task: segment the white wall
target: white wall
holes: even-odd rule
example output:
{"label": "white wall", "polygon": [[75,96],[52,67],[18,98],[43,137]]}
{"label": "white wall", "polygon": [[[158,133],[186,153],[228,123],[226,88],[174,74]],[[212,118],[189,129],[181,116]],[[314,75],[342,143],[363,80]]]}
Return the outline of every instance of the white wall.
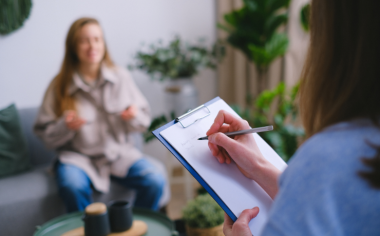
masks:
{"label": "white wall", "polygon": [[[50,81],[57,73],[63,58],[65,37],[71,23],[79,17],[88,16],[98,18],[105,32],[106,39],[112,58],[118,65],[125,66],[133,62],[133,56],[140,47],[142,42],[148,43],[155,42],[159,39],[166,41],[178,34],[187,41],[195,41],[201,37],[205,37],[211,45],[215,39],[215,0],[96,0],[34,0],[31,14],[22,28],[6,36],[0,36],[0,109],[14,102],[20,108],[39,106],[42,100],[43,94]],[[149,77],[142,72],[134,71],[133,75],[136,82],[151,104],[153,116],[162,115],[166,110],[164,100],[163,83],[149,81]],[[203,72],[195,78],[195,84],[199,88],[200,102],[202,103],[216,96],[216,77],[213,71],[208,70]],[[144,146],[144,152],[163,160],[167,159],[175,163],[174,158],[168,156],[168,151],[156,140]]]}
{"label": "white wall", "polygon": [[[97,18],[104,29],[107,43],[113,60],[121,66],[125,66],[133,61],[133,56],[137,50],[141,48],[141,42],[149,43],[162,39],[166,41],[176,34],[189,41],[193,41],[204,36],[211,45],[215,39],[215,2],[211,0],[93,0],[34,0],[31,14],[22,28],[6,36],[0,36],[0,108],[4,107],[13,102],[20,108],[38,106],[42,100],[43,94],[49,82],[57,73],[63,57],[65,36],[71,23],[79,17],[88,16]],[[134,71],[133,75],[138,85],[151,103],[153,115],[161,114],[165,109],[163,94],[163,85],[157,82],[151,82],[148,76],[143,73]],[[200,101],[205,102],[216,95],[216,77],[214,72],[204,71],[194,80],[200,91]]]}

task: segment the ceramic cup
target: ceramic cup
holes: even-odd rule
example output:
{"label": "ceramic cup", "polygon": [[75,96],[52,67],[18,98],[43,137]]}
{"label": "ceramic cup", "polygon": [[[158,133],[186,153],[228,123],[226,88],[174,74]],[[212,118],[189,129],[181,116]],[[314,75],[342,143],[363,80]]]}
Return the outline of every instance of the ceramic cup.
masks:
{"label": "ceramic cup", "polygon": [[86,207],[85,212],[85,213],[82,218],[84,222],[85,236],[104,236],[108,235],[111,231],[110,232],[109,218],[106,205],[102,203],[93,203]]}
{"label": "ceramic cup", "polygon": [[127,201],[123,200],[119,200],[115,201],[111,201],[108,205],[109,217],[111,232],[122,232],[127,230],[131,228],[133,220],[132,208],[131,204]]}

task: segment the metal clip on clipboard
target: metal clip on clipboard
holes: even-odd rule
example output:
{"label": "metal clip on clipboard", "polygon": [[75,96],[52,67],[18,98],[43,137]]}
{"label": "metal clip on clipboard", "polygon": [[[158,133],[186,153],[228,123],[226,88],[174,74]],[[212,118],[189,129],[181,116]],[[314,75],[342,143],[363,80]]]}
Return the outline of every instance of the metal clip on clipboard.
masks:
{"label": "metal clip on clipboard", "polygon": [[[180,123],[184,129],[192,125],[202,119],[210,115],[211,113],[207,106],[203,105],[200,106],[192,110],[189,110],[188,112],[181,116],[176,118],[175,121]],[[195,121],[185,126],[181,121],[189,116],[194,114],[202,110],[203,109],[207,109],[207,112],[209,112],[205,115],[196,119],[195,120]]]}

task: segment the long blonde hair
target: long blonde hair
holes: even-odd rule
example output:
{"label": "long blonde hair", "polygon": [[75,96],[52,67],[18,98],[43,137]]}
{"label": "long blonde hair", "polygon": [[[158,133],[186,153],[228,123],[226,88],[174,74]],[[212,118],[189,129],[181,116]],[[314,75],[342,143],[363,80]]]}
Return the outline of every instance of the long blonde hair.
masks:
{"label": "long blonde hair", "polygon": [[[78,58],[77,53],[78,35],[83,26],[87,24],[96,24],[100,26],[99,22],[93,18],[80,18],[73,23],[70,28],[66,38],[65,47],[65,54],[63,62],[60,70],[57,76],[53,80],[48,89],[53,89],[54,95],[54,111],[57,117],[61,117],[65,110],[74,110],[76,109],[74,96],[69,94],[69,88],[72,82],[73,75],[77,69],[80,62]],[[113,64],[107,49],[107,47],[105,44],[105,53],[102,62],[111,67]]]}

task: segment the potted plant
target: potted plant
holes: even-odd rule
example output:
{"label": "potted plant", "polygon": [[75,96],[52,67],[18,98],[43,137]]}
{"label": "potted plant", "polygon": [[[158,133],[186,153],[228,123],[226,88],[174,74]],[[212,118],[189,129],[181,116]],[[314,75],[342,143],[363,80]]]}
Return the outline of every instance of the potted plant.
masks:
{"label": "potted plant", "polygon": [[188,109],[192,109],[199,105],[198,102],[198,93],[192,79],[201,70],[205,68],[215,68],[219,57],[217,54],[216,45],[211,50],[204,45],[204,40],[199,40],[198,44],[192,44],[184,43],[179,36],[175,36],[166,46],[160,41],[155,44],[151,44],[147,50],[137,52],[135,57],[136,61],[135,65],[130,66],[131,69],[139,69],[148,73],[152,79],[156,79],[161,81],[168,80],[169,82],[166,88],[168,104],[177,116],[185,113]]}
{"label": "potted plant", "polygon": [[223,230],[224,212],[220,206],[215,202],[209,194],[198,195],[194,200],[188,202],[188,203],[183,210],[183,218],[185,222],[186,226],[186,231],[188,236],[223,236]]}
{"label": "potted plant", "polygon": [[288,19],[288,15],[286,11],[291,0],[243,0],[244,6],[225,15],[224,16],[225,24],[219,24],[217,26],[228,33],[227,42],[244,53],[248,60],[254,63],[256,67],[258,75],[258,94],[267,89],[267,79],[269,66],[277,57],[284,55],[288,47],[289,41],[287,35],[283,33],[279,33],[278,30],[281,26],[284,26]]}

